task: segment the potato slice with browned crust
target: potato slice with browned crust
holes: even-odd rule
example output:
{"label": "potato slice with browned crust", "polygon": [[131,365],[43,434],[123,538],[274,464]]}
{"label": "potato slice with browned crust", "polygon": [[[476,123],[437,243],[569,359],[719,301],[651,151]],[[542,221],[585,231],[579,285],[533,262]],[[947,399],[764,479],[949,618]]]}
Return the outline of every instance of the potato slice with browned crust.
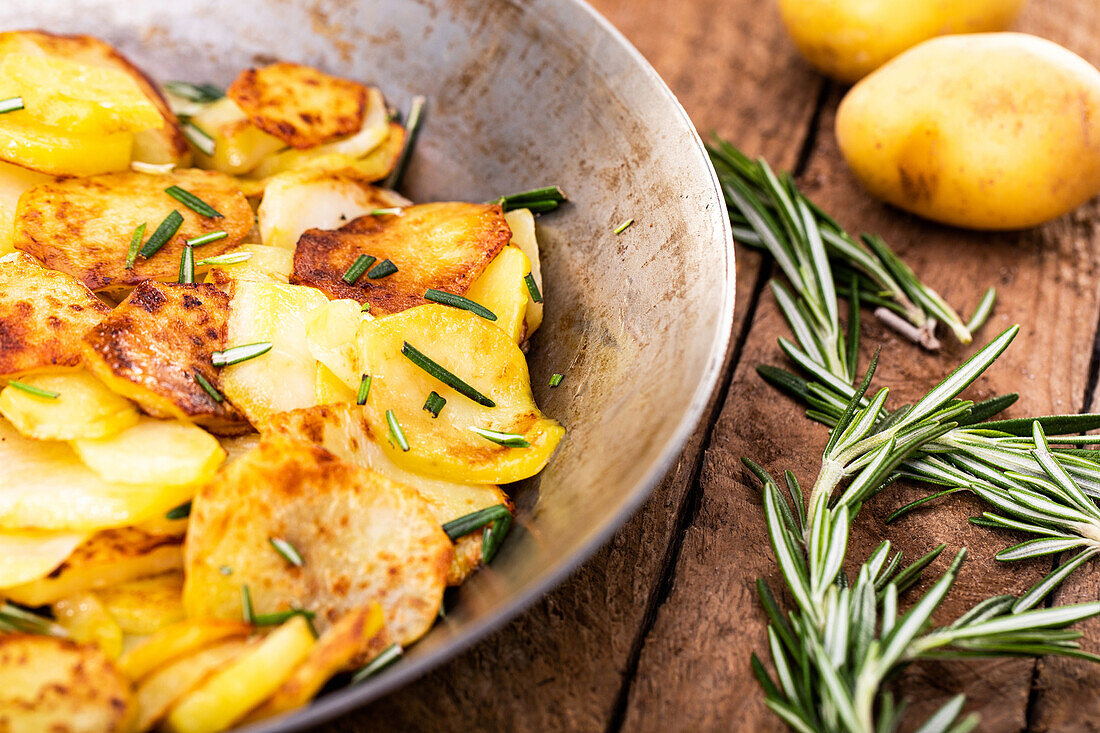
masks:
{"label": "potato slice with browned crust", "polygon": [[254,627],[239,620],[234,621],[221,619],[197,618],[182,621],[157,631],[122,654],[118,663],[121,670],[133,680],[137,681],[174,660],[194,655],[197,651],[229,639],[243,639],[252,633]]}
{"label": "potato slice with browned crust", "polygon": [[[38,257],[47,267],[69,273],[93,290],[135,285],[147,279],[176,281],[185,240],[223,230],[227,237],[203,246],[200,257],[219,255],[236,246],[253,227],[253,211],[231,177],[216,172],[188,169],[161,176],[130,171],[55,181],[30,188],[20,198],[13,229],[13,247]],[[181,225],[165,245],[147,259],[139,255],[132,270],[125,267],[131,238],[138,226],[146,223],[145,242],[173,210],[183,217]],[[197,196],[223,215],[217,218],[201,216],[164,192],[169,186],[178,186]]]}
{"label": "potato slice with browned crust", "polygon": [[[410,643],[429,629],[438,613],[453,546],[418,493],[371,470],[355,466],[314,445],[272,436],[262,440],[258,448],[228,466],[195,496],[185,550],[184,605],[191,617],[241,618],[243,586],[248,586],[257,615],[300,608],[314,612],[316,628],[322,633],[349,610],[377,602],[384,608],[387,631],[396,643]],[[269,544],[274,537],[294,546],[304,562],[300,568],[290,563]]]}
{"label": "potato slice with browned crust", "polygon": [[0,634],[0,725],[0,729],[6,733],[40,733],[44,731],[63,731],[67,733],[123,733],[131,730],[137,711],[130,684],[97,646],[79,645],[71,641],[43,635]]}
{"label": "potato slice with browned crust", "polygon": [[[291,281],[316,287],[334,298],[347,298],[370,303],[372,314],[390,314],[425,303],[424,293],[429,287],[462,296],[510,239],[511,232],[499,205],[454,202],[425,204],[405,208],[401,215],[363,216],[334,231],[311,229],[302,234],[297,244]],[[342,277],[361,254],[373,257],[380,263],[388,258],[398,269],[388,276],[372,278],[369,271],[350,285]]]}
{"label": "potato slice with browned crust", "polygon": [[113,312],[86,334],[84,356],[87,367],[115,391],[137,402],[152,415],[190,420],[218,433],[237,434],[250,430],[247,421],[228,401],[217,399],[202,386],[198,374],[217,390],[220,382],[218,373],[211,361],[212,352],[226,348],[229,297],[212,285],[146,282],[138,286]]}
{"label": "potato slice with browned crust", "polygon": [[110,308],[72,276],[43,268],[30,256],[20,253],[13,253],[0,258],[0,376],[13,377],[29,371],[74,369],[80,365],[82,339],[85,333],[109,312]]}
{"label": "potato slice with browned crust", "polygon": [[321,144],[335,137],[354,133],[360,129],[367,103],[368,87],[353,81],[331,76],[311,67],[287,62],[280,62],[260,68],[253,68],[243,71],[226,91],[227,97],[233,100],[256,127],[297,149],[307,149]]}
{"label": "potato slice with browned crust", "polygon": [[149,730],[166,715],[175,703],[187,693],[238,657],[249,648],[251,643],[239,637],[197,651],[172,662],[152,673],[138,685],[136,692],[138,704],[140,710],[136,730],[141,731]]}

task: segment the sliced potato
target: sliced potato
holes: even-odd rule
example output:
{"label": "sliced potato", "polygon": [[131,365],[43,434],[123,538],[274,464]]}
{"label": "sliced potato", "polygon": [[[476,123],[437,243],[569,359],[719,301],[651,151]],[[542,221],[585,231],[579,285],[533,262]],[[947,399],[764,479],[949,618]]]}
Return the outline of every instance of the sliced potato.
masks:
{"label": "sliced potato", "polygon": [[111,659],[117,659],[121,653],[123,640],[123,629],[95,595],[88,593],[83,593],[56,601],[52,606],[53,613],[57,623],[65,629],[76,642],[96,645]]}
{"label": "sliced potato", "polygon": [[8,733],[41,733],[45,731],[64,731],[68,733],[124,733],[129,732],[137,714],[135,701],[128,682],[98,647],[42,635],[0,634],[0,678],[5,682],[0,687],[0,729]]}
{"label": "sliced potato", "polygon": [[0,118],[0,159],[39,172],[56,176],[91,176],[126,170],[130,164],[134,141],[134,133],[116,133],[108,135],[74,133],[28,121],[18,122],[3,114]]}
{"label": "sliced potato", "polygon": [[225,641],[203,649],[170,663],[147,676],[137,688],[136,694],[139,712],[136,730],[141,731],[149,730],[165,716],[176,702],[191,690],[237,658],[250,647],[250,643],[241,638]]}
{"label": "sliced potato", "polygon": [[371,646],[372,639],[383,632],[383,613],[380,605],[372,604],[365,607],[354,609],[343,616],[320,637],[307,658],[275,692],[245,718],[243,723],[249,723],[289,712],[308,704],[330,678],[347,668],[354,659],[360,655],[361,650]]}
{"label": "sliced potato", "polygon": [[218,399],[201,384],[196,373],[218,390],[222,378],[211,362],[211,352],[226,349],[230,299],[213,285],[199,284],[158,283],[147,281],[140,284],[113,312],[86,335],[84,353],[86,366],[113,390],[134,400],[152,415],[193,421],[214,431],[230,434],[248,431],[247,423],[231,402]]}
{"label": "sliced potato", "polygon": [[188,422],[156,419],[143,417],[134,426],[108,438],[73,441],[73,446],[80,458],[105,480],[126,483],[186,486],[203,483],[213,475],[227,456],[215,437]]}
{"label": "sliced potato", "polygon": [[136,681],[177,659],[189,656],[202,649],[227,640],[246,638],[253,630],[251,626],[242,622],[207,618],[200,618],[183,621],[161,629],[151,635],[147,639],[123,653],[118,662],[119,668],[131,679]]}
{"label": "sliced potato", "polygon": [[311,312],[329,302],[323,293],[311,288],[274,283],[241,281],[234,283],[228,326],[228,343],[232,345],[271,341],[273,348],[262,356],[221,370],[221,383],[226,397],[243,412],[254,425],[259,425],[274,413],[315,404],[315,360],[309,349],[305,326]]}
{"label": "sliced potato", "polygon": [[[241,618],[241,586],[248,585],[256,614],[303,608],[315,613],[314,623],[321,633],[349,610],[377,602],[384,608],[387,629],[396,642],[409,643],[424,633],[435,621],[452,552],[452,544],[417,493],[374,472],[345,462],[317,446],[270,435],[252,452],[228,466],[195,497],[186,547],[185,607],[191,617]],[[293,566],[267,544],[273,536],[289,542],[305,560],[301,568]],[[222,566],[231,568],[231,574],[222,574]]]}
{"label": "sliced potato", "polygon": [[225,465],[231,463],[254,449],[258,446],[261,437],[255,433],[245,435],[230,437],[222,437],[218,440],[227,454]]}
{"label": "sliced potato", "polygon": [[72,532],[49,532],[26,530],[10,530],[0,532],[0,589],[35,581],[49,574],[59,567],[81,543],[87,539],[88,533]]}
{"label": "sliced potato", "polygon": [[95,594],[125,633],[139,635],[151,634],[184,619],[182,600],[183,574],[177,570],[150,577],[127,581],[96,591]]}
{"label": "sliced potato", "polygon": [[48,175],[9,163],[0,161],[0,257],[14,251],[12,232],[14,220],[19,198],[27,189],[50,180]]}
{"label": "sliced potato", "polygon": [[18,380],[21,384],[58,393],[54,399],[40,396],[11,385],[0,390],[0,413],[24,436],[41,440],[67,440],[109,437],[136,424],[140,416],[134,404],[112,391],[101,381],[85,370],[75,372],[26,376]]}
{"label": "sliced potato", "polygon": [[[405,452],[390,439],[382,444],[391,459],[406,470],[459,482],[500,484],[511,483],[533,475],[544,467],[565,432],[559,424],[541,414],[531,393],[528,369],[523,353],[508,334],[474,313],[432,303],[361,324],[358,338],[361,373],[373,375],[372,385],[366,407],[374,435],[389,435],[386,413],[392,410],[411,448]],[[494,402],[493,408],[483,405],[449,387],[409,360],[401,351],[406,342]],[[505,447],[474,433],[473,428],[520,435],[531,445],[527,447]],[[437,419],[421,408],[426,395],[434,390],[448,401]]]}
{"label": "sliced potato", "polygon": [[306,320],[306,333],[309,350],[314,358],[329,369],[349,388],[358,388],[360,376],[357,371],[356,336],[360,322],[370,315],[362,313],[360,305],[356,301],[343,299],[331,301],[312,311]]}
{"label": "sliced potato", "polygon": [[293,266],[293,252],[287,249],[259,244],[245,244],[234,251],[250,253],[251,257],[243,262],[227,265],[222,265],[208,274],[205,282],[210,283],[216,282],[215,271],[221,271],[234,280],[288,283]]}
{"label": "sliced potato", "polygon": [[350,388],[341,379],[322,363],[317,363],[317,368],[315,385],[316,393],[316,405],[322,405],[348,403],[354,403],[357,399],[357,391]]}
{"label": "sliced potato", "polygon": [[31,606],[43,605],[65,598],[71,598],[91,590],[97,590],[135,579],[179,569],[183,565],[180,538],[150,533],[131,527],[98,532],[79,545],[67,559],[47,576],[35,581],[5,589],[2,594],[16,602]]}
{"label": "sliced potato", "polygon": [[251,123],[245,114],[232,99],[223,98],[207,106],[193,117],[193,123],[214,139],[214,153],[210,156],[196,150],[195,157],[198,166],[232,175],[240,175],[254,169],[264,157],[272,154],[286,146],[281,140],[260,130]]}
{"label": "sliced potato", "polygon": [[466,293],[466,297],[487,308],[497,316],[497,320],[493,322],[512,338],[518,344],[525,339],[525,318],[530,297],[524,278],[531,270],[530,261],[522,251],[513,246],[504,247]]}
{"label": "sliced potato", "polygon": [[[135,285],[148,279],[177,281],[182,251],[188,238],[225,230],[229,236],[201,247],[201,257],[217,256],[235,247],[253,229],[253,211],[230,177],[215,172],[185,169],[161,176],[130,171],[90,177],[60,180],[35,186],[21,196],[14,224],[14,248],[33,254],[49,268],[72,274],[93,290]],[[184,218],[175,235],[149,260],[139,255],[132,270],[125,267],[131,238],[138,226],[146,223],[145,241],[173,210]],[[220,218],[202,217],[164,192],[174,184],[197,196],[222,214]]]}
{"label": "sliced potato", "polygon": [[0,375],[11,377],[30,371],[74,369],[80,364],[83,334],[109,313],[110,308],[73,277],[41,267],[31,256],[16,252],[0,258]]}
{"label": "sliced potato", "polygon": [[171,709],[166,720],[166,728],[175,733],[215,733],[226,730],[279,688],[308,656],[316,643],[307,621],[302,616],[294,616],[253,648],[244,652],[224,668],[209,677],[188,693]]}
{"label": "sliced potato", "polygon": [[[543,282],[541,274],[539,247],[536,237],[534,218],[529,209],[518,209],[505,213],[505,217],[512,231],[512,237],[510,244],[518,248],[527,256],[531,266],[531,273],[541,294],[543,290]],[[529,338],[542,322],[544,303],[529,300],[525,317],[526,326],[524,339]]]}
{"label": "sliced potato", "polygon": [[[316,287],[334,298],[347,298],[370,304],[372,313],[378,315],[392,313],[425,303],[424,292],[430,287],[462,296],[508,241],[511,233],[498,205],[459,203],[435,203],[409,207],[400,215],[368,216],[361,217],[334,231],[308,230],[299,238],[295,254],[292,281]],[[396,273],[375,280],[364,274],[354,285],[347,284],[342,276],[361,254],[389,260],[398,268]]]}

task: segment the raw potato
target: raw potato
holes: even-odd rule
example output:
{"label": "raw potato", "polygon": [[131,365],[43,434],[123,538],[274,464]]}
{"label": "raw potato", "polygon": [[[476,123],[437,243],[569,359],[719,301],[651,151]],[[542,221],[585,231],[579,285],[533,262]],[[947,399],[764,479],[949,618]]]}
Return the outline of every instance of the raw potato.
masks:
{"label": "raw potato", "polygon": [[137,688],[136,694],[139,710],[139,715],[136,730],[147,731],[165,716],[176,702],[192,689],[234,660],[249,648],[249,643],[242,639],[232,639],[198,651],[168,664],[146,677]]}
{"label": "raw potato", "polygon": [[216,400],[194,376],[199,373],[217,390],[220,385],[220,373],[211,363],[211,353],[231,345],[227,340],[230,299],[213,285],[201,284],[158,283],[147,281],[140,285],[106,318],[86,335],[84,353],[86,365],[113,390],[134,400],[152,415],[193,421],[216,432],[235,435],[250,429],[242,416],[230,402]]}
{"label": "raw potato", "polygon": [[179,570],[151,577],[129,581],[98,590],[95,594],[125,633],[136,635],[148,635],[183,620],[184,614],[182,599],[183,575]]}
{"label": "raw potato", "polygon": [[308,656],[316,643],[307,621],[302,616],[294,616],[269,635],[257,646],[242,653],[227,666],[208,678],[187,694],[173,707],[166,720],[166,729],[175,733],[215,733],[228,729],[251,709],[275,692],[292,673]]}
{"label": "raw potato", "polygon": [[19,603],[30,606],[38,606],[132,580],[182,568],[183,563],[180,539],[172,536],[149,533],[132,527],[97,532],[78,547],[65,561],[46,577],[29,583],[5,589],[3,595]]}
{"label": "raw potato", "polygon": [[1066,213],[1100,191],[1100,138],[1093,125],[1100,117],[1100,71],[1071,52],[1051,42],[1024,34],[1007,33],[945,37],[927,41],[893,60],[855,86],[844,99],[837,113],[836,130],[839,145],[854,173],[873,194],[897,206],[935,221],[976,229],[1013,229],[1035,226]]}
{"label": "raw potato", "polygon": [[805,58],[822,72],[842,82],[855,82],[906,49],[935,36],[956,33],[976,33],[1008,30],[1026,0],[784,0],[779,0],[780,13],[790,35]]}
{"label": "raw potato", "polygon": [[43,635],[0,634],[0,678],[5,682],[0,688],[0,729],[8,733],[41,733],[45,731],[63,731],[67,733],[128,733],[138,711],[128,682],[97,647]]}
{"label": "raw potato", "polygon": [[13,225],[19,198],[26,190],[49,180],[50,176],[9,163],[0,161],[0,257],[14,251],[13,240]]}
{"label": "raw potato", "polygon": [[201,649],[232,639],[243,639],[252,633],[252,627],[242,622],[207,618],[200,618],[183,621],[158,631],[136,646],[123,653],[118,662],[120,670],[131,679],[138,681],[175,660],[192,655]]}
{"label": "raw potato", "polygon": [[466,297],[487,308],[498,317],[494,322],[518,344],[525,339],[525,318],[530,296],[524,278],[531,270],[531,262],[522,251],[513,246],[504,247],[466,293]]}
{"label": "raw potato", "polygon": [[52,399],[32,394],[11,385],[0,390],[0,413],[24,436],[41,440],[68,440],[109,437],[136,424],[140,416],[133,403],[113,392],[86,370],[71,373],[43,374],[24,377],[19,380],[22,384],[56,392],[58,396]]}
{"label": "raw potato", "polygon": [[[394,313],[425,303],[424,292],[430,287],[462,296],[511,238],[511,231],[498,205],[446,202],[407,207],[401,215],[363,216],[334,231],[308,230],[300,237],[295,253],[292,281],[318,288],[333,298],[347,298],[370,304],[373,315]],[[341,278],[360,255],[374,256],[379,262],[389,258],[398,269],[396,273],[375,280],[365,274],[352,286]]]}
{"label": "raw potato", "polygon": [[37,580],[51,573],[63,563],[75,549],[79,545],[87,539],[87,533],[71,532],[47,532],[28,530],[12,530],[0,532],[0,589]]}
{"label": "raw potato", "polygon": [[[531,272],[538,288],[540,293],[545,293],[541,271],[539,247],[536,237],[534,218],[529,209],[518,209],[508,212],[504,216],[512,231],[512,238],[509,244],[516,247],[527,256],[531,266]],[[526,329],[524,338],[529,339],[542,323],[544,302],[536,303],[529,299],[525,316]]]}
{"label": "raw potato", "polygon": [[[177,281],[185,240],[217,231],[227,231],[227,237],[203,246],[196,253],[196,259],[222,254],[236,246],[253,228],[253,211],[231,177],[211,171],[184,169],[163,176],[129,171],[85,178],[66,179],[34,186],[21,196],[14,224],[14,247],[37,257],[46,267],[69,273],[93,290],[136,285],[146,279]],[[132,270],[125,267],[131,238],[137,226],[146,223],[145,242],[174,209],[184,218],[176,234],[149,260],[139,255]],[[164,192],[173,184],[193,193],[223,215],[220,219],[201,216]]]}
{"label": "raw potato", "polygon": [[185,486],[201,484],[210,479],[227,456],[215,437],[190,422],[142,417],[135,425],[108,438],[73,441],[73,447],[82,460],[105,480],[125,483]]}
{"label": "raw potato", "polygon": [[70,598],[65,598],[55,602],[52,607],[53,613],[57,623],[65,629],[73,640],[79,643],[96,645],[111,659],[117,659],[121,653],[123,641],[123,630],[95,595],[88,593],[82,593]]}
{"label": "raw potato", "polygon": [[[536,474],[544,467],[564,433],[562,427],[539,411],[531,392],[525,356],[507,333],[470,312],[432,303],[362,324],[359,334],[360,372],[374,376],[366,409],[375,435],[388,435],[387,410],[392,410],[411,448],[404,452],[390,439],[383,446],[390,458],[407,470],[454,481],[495,484],[511,483]],[[494,408],[480,405],[427,373],[401,353],[406,342],[496,403]],[[476,428],[523,435],[531,447],[511,448],[492,443],[471,430]],[[421,408],[426,395],[433,389],[448,401],[437,419]]]}
{"label": "raw potato", "polygon": [[226,96],[237,104],[255,126],[296,149],[312,148],[338,136],[349,135],[360,130],[367,104],[368,89],[359,83],[328,75],[313,68],[288,62],[279,62],[258,69],[254,68],[243,71],[227,90]]}
{"label": "raw potato", "polygon": [[89,291],[84,285],[71,276],[44,268],[30,256],[20,253],[13,253],[0,258],[0,370],[0,376],[11,377],[36,370],[64,370],[78,367],[81,360],[81,346],[84,333],[110,312],[110,308]]}
{"label": "raw potato", "polygon": [[[184,604],[191,617],[241,618],[241,587],[248,585],[257,615],[300,608],[315,612],[314,626],[322,633],[350,610],[377,602],[385,610],[387,631],[396,643],[408,643],[420,637],[435,622],[452,553],[452,544],[417,493],[374,472],[346,463],[320,447],[268,435],[256,450],[229,465],[195,497],[185,552]],[[289,542],[304,559],[301,569],[290,564],[267,543],[272,536]]]}

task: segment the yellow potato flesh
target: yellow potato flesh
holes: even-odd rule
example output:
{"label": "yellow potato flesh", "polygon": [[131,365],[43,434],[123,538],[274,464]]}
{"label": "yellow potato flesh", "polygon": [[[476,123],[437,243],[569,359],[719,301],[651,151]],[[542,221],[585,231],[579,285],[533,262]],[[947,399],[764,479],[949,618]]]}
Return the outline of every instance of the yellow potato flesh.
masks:
{"label": "yellow potato flesh", "polygon": [[137,681],[174,660],[194,653],[199,650],[225,640],[246,637],[252,632],[252,627],[242,622],[203,618],[183,621],[157,631],[144,641],[123,653],[118,662],[119,669],[131,679]]}
{"label": "yellow potato flesh", "polygon": [[216,438],[190,422],[142,417],[135,425],[106,438],[73,441],[73,447],[83,461],[105,480],[125,483],[182,486],[200,484],[211,478],[226,456]]}
{"label": "yellow potato flesh", "polygon": [[[258,244],[247,244],[233,251],[248,252],[252,257],[242,262],[229,265],[221,265],[217,267],[235,280],[288,283],[290,274],[293,269],[293,251],[277,247]],[[208,276],[205,282],[213,282],[213,276]]]}
{"label": "yellow potato flesh", "polygon": [[129,169],[134,134],[123,132],[104,135],[80,134],[27,121],[23,122],[7,119],[8,115],[0,115],[0,159],[36,171],[52,175],[88,176]]}
{"label": "yellow potato flesh", "polygon": [[840,148],[856,176],[875,195],[906,210],[939,222],[977,229],[1012,229],[1034,226],[1066,213],[1100,191],[1100,141],[1090,120],[1100,119],[1100,72],[1083,59],[1049,41],[1022,34],[1008,33],[942,37],[928,41],[906,52],[857,84],[841,102],[835,128]]}
{"label": "yellow potato flesh", "polygon": [[88,535],[86,533],[27,531],[12,530],[0,532],[0,589],[31,582],[47,575],[59,566]]}
{"label": "yellow potato flesh", "polygon": [[170,572],[148,578],[137,579],[99,590],[96,595],[125,633],[139,635],[151,634],[183,619],[185,614],[182,603],[183,576],[181,572]]}
{"label": "yellow potato flesh", "polygon": [[355,402],[357,398],[357,391],[350,388],[341,379],[322,363],[317,363],[316,380],[315,384],[317,405],[323,405]]}
{"label": "yellow potato flesh", "polygon": [[[537,240],[533,215],[528,209],[518,209],[503,214],[512,232],[512,238],[509,244],[521,250],[527,257],[530,263],[532,275],[541,294],[543,290],[543,283],[541,271],[539,248]],[[526,329],[525,338],[529,338],[540,325],[543,318],[544,302],[536,303],[529,298],[525,315]]]}
{"label": "yellow potato flesh", "polygon": [[326,303],[309,314],[306,321],[306,333],[309,350],[313,357],[328,369],[350,389],[358,389],[361,377],[357,370],[355,339],[360,323],[365,319],[358,302],[347,299],[340,299]]}
{"label": "yellow potato flesh", "polygon": [[123,630],[97,597],[89,593],[83,593],[78,595],[55,602],[52,607],[55,619],[70,635],[73,640],[82,643],[96,644],[109,659],[117,659],[122,652]]}
{"label": "yellow potato flesh", "polygon": [[525,335],[525,318],[530,296],[524,280],[525,275],[531,271],[530,262],[525,254],[516,247],[506,246],[490,263],[464,296],[487,308],[497,316],[495,323],[517,343],[521,342]]}
{"label": "yellow potato flesh", "polygon": [[208,106],[192,118],[194,125],[212,137],[216,143],[212,157],[196,150],[195,159],[199,167],[216,170],[233,175],[243,174],[255,168],[263,158],[285,147],[284,142],[254,127],[247,117],[231,99],[223,98]]}
{"label": "yellow potato flesh", "polygon": [[172,709],[166,720],[167,729],[176,733],[215,733],[226,729],[277,690],[280,686],[307,657],[316,642],[306,620],[300,616],[295,616],[268,636],[256,647],[244,653],[226,667],[210,677],[189,693]]}
{"label": "yellow potato flesh", "polygon": [[810,63],[829,76],[844,82],[854,82],[905,50],[931,37],[953,33],[974,33],[1007,30],[1026,0],[967,0],[960,2],[939,0],[779,0],[780,14],[795,44]]}
{"label": "yellow potato flesh", "polygon": [[[432,304],[413,308],[362,324],[358,338],[361,372],[373,377],[367,408],[373,433],[382,436],[389,435],[386,412],[393,411],[411,448],[404,452],[393,440],[384,443],[384,450],[398,465],[415,472],[463,483],[509,484],[535,474],[546,464],[564,433],[560,425],[541,414],[532,396],[525,357],[508,333],[468,311]],[[427,373],[401,353],[405,341],[495,402],[494,408],[481,405]],[[510,448],[498,445],[473,432],[472,427],[522,435],[531,446]],[[434,390],[448,401],[437,419],[422,409],[426,396]]]}
{"label": "yellow potato flesh", "polygon": [[250,646],[244,639],[234,639],[201,650],[167,665],[146,677],[137,688],[136,693],[139,711],[137,731],[147,731],[160,720],[182,696],[239,656]]}
{"label": "yellow potato flesh", "polygon": [[60,393],[52,399],[32,394],[11,385],[0,391],[0,412],[23,435],[41,440],[70,440],[111,436],[136,424],[139,417],[136,407],[129,401],[113,392],[99,380],[86,371],[34,375],[21,378],[20,383]]}
{"label": "yellow potato flesh", "polygon": [[19,198],[22,193],[30,188],[49,180],[49,176],[11,163],[0,162],[0,257],[15,250],[12,244],[13,225]]}

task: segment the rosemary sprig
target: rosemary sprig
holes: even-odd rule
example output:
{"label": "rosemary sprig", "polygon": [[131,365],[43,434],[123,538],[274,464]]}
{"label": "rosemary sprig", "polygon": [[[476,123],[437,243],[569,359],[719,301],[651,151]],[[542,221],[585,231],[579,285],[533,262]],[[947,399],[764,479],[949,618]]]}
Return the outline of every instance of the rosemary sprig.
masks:
{"label": "rosemary sprig", "polygon": [[406,135],[404,144],[394,168],[384,182],[383,187],[389,189],[398,189],[412,154],[422,121],[426,101],[426,97],[418,95],[412,98],[405,124]]}
{"label": "rosemary sprig", "polygon": [[549,186],[513,194],[505,195],[489,203],[499,204],[505,212],[524,208],[528,209],[533,213],[545,213],[556,209],[568,199],[561,188],[556,186]]}

